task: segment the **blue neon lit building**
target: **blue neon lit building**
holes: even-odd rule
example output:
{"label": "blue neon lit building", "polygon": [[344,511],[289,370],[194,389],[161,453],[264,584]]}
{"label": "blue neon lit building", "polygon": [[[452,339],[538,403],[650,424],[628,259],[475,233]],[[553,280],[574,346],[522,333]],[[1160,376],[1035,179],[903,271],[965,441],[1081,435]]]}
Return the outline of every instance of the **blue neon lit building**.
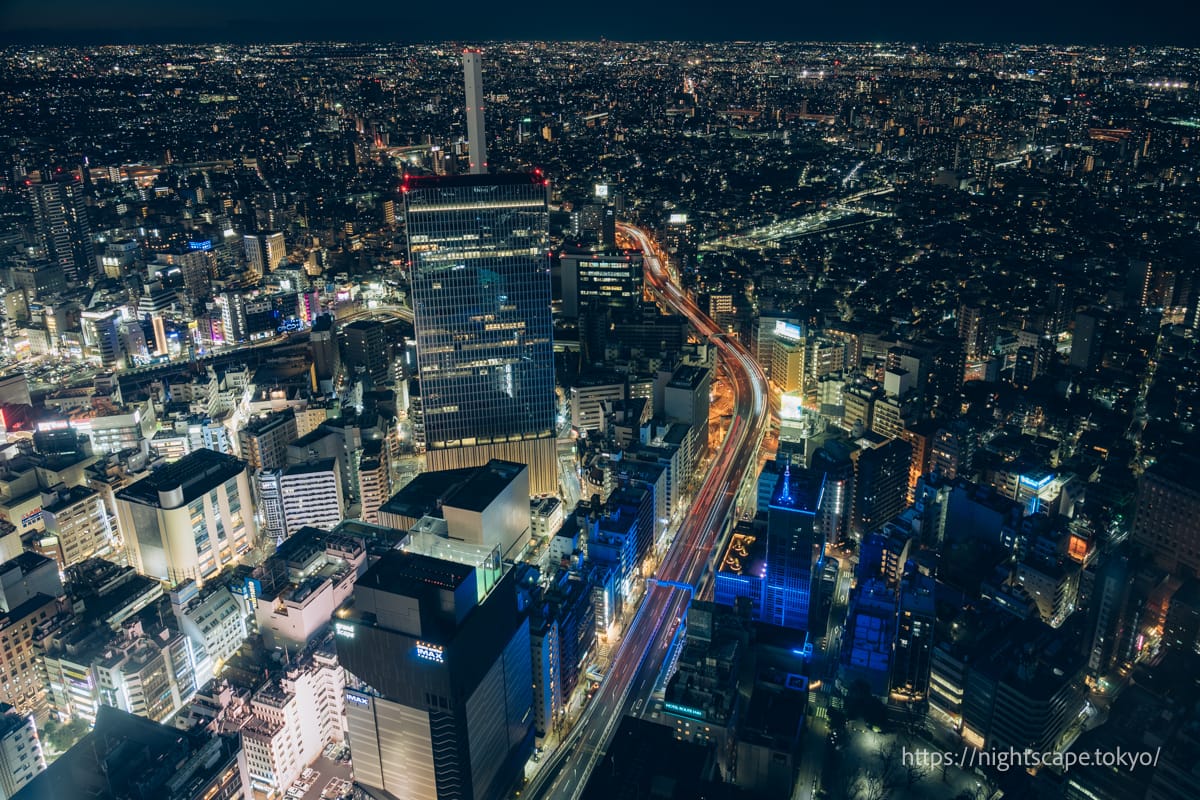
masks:
{"label": "blue neon lit building", "polygon": [[790,628],[808,630],[810,626],[810,604],[817,575],[816,567],[824,549],[816,519],[824,491],[824,473],[802,468],[793,470],[789,465],[779,477],[768,511],[766,582],[762,615],[762,621]]}

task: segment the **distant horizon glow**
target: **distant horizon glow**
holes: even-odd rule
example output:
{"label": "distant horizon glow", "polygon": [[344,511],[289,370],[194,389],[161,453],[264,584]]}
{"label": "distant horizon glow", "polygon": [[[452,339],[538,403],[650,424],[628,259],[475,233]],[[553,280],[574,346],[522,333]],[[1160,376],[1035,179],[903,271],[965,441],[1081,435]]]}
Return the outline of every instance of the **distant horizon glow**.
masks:
{"label": "distant horizon glow", "polygon": [[215,0],[202,6],[165,4],[144,0],[118,0],[102,5],[76,0],[42,3],[31,0],[9,0],[0,9],[0,38],[11,44],[255,43],[316,41],[379,42],[595,41],[812,42],[1007,42],[1020,44],[1190,46],[1200,45],[1200,26],[1179,25],[1177,13],[1146,14],[1142,8],[1125,4],[1068,2],[1038,8],[1035,13],[996,14],[987,9],[939,0],[927,0],[916,7],[879,3],[864,7],[812,5],[800,9],[775,3],[737,9],[669,2],[651,7],[631,4],[612,6],[599,22],[589,9],[533,3],[520,15],[500,15],[494,6],[470,0],[452,16],[438,6],[373,7],[365,16],[329,15],[329,5],[306,0],[286,4],[280,0]]}

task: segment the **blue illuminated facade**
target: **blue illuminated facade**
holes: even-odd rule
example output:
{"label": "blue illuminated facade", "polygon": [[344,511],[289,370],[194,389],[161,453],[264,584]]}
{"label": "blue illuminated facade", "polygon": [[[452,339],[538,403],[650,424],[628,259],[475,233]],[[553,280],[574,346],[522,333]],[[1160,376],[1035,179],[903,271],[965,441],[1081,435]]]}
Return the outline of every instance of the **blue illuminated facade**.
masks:
{"label": "blue illuminated facade", "polygon": [[747,598],[751,604],[751,612],[753,619],[763,620],[763,614],[767,568],[767,542],[763,522],[739,523],[733,532],[725,551],[718,560],[714,583],[714,600],[720,605],[735,606],[738,598]]}
{"label": "blue illuminated facade", "polygon": [[824,549],[816,519],[824,491],[824,473],[801,468],[793,472],[789,465],[779,477],[768,511],[766,583],[761,617],[763,621],[789,628],[808,630],[810,626],[810,606],[817,574],[816,566]]}

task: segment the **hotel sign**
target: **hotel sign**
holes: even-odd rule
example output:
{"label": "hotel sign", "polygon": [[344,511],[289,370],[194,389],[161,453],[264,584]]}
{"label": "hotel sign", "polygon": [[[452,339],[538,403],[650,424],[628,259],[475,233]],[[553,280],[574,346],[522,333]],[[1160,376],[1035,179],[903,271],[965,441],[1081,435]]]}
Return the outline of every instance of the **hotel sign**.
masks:
{"label": "hotel sign", "polygon": [[704,715],[701,710],[687,706],[670,702],[663,703],[667,710],[673,713],[684,715],[699,719],[704,719]]}

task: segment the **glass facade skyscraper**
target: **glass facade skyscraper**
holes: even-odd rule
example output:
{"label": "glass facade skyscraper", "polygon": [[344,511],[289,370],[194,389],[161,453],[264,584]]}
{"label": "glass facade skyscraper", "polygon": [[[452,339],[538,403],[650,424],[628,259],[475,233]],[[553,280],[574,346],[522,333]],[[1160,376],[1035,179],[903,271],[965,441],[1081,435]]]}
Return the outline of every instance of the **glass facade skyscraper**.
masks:
{"label": "glass facade skyscraper", "polygon": [[404,189],[417,350],[429,470],[478,466],[493,458],[528,464],[532,493],[554,493],[557,489],[554,421],[555,397],[546,185],[540,173],[406,178]]}
{"label": "glass facade skyscraper", "polygon": [[762,619],[775,625],[805,630],[809,629],[813,589],[817,579],[817,568],[823,549],[816,520],[824,494],[824,474],[800,467],[794,475],[789,465],[779,477],[768,509],[766,584]]}

